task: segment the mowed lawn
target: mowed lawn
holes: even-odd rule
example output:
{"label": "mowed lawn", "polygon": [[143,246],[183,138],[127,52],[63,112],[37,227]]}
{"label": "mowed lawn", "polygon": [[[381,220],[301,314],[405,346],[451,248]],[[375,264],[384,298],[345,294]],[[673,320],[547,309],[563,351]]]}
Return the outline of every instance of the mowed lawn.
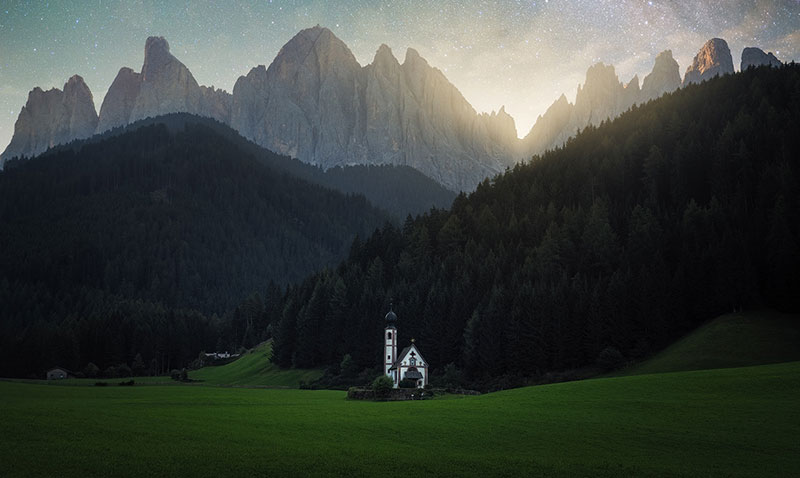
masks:
{"label": "mowed lawn", "polygon": [[104,387],[52,386],[0,381],[0,476],[240,476],[327,475],[372,476],[387,474],[486,476],[798,476],[800,472],[800,362],[752,367],[618,377],[525,388],[473,397],[409,402],[376,403],[345,400],[344,392],[180,386]]}

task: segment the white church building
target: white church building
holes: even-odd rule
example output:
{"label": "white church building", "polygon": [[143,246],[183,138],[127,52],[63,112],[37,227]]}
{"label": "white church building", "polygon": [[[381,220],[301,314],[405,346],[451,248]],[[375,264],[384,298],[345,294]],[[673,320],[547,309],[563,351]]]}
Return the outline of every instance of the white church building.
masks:
{"label": "white church building", "polygon": [[418,389],[428,384],[428,365],[412,339],[410,346],[406,347],[398,354],[398,337],[396,325],[397,317],[390,305],[390,311],[385,315],[386,325],[384,333],[384,373],[393,380],[394,388],[398,388],[401,380],[406,379],[415,380]]}

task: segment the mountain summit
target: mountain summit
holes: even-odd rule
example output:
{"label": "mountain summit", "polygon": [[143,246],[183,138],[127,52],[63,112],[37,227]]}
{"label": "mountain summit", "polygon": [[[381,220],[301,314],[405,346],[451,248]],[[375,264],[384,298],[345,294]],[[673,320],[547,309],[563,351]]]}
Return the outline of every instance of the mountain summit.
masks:
{"label": "mountain summit", "polygon": [[765,65],[773,67],[780,67],[783,63],[776,58],[772,52],[766,53],[758,47],[747,47],[743,49],[741,60],[741,71],[744,71],[749,68]]}
{"label": "mountain summit", "polygon": [[689,84],[702,82],[714,77],[734,73],[733,61],[730,50],[725,40],[718,38],[713,38],[707,41],[694,58],[693,63],[687,69],[684,77],[683,84],[685,86]]}
{"label": "mountain summit", "polygon": [[26,104],[22,109],[15,123],[14,137],[0,158],[0,169],[6,160],[16,156],[31,156],[39,154],[53,146],[93,135],[98,123],[98,119],[91,92],[81,76],[74,75],[67,81],[62,90],[55,88],[45,91],[38,87],[30,91]]}

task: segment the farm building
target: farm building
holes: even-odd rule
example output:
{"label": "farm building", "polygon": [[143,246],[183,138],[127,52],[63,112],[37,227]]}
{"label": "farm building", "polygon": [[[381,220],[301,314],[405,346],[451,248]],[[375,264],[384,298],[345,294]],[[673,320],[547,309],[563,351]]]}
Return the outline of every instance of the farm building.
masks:
{"label": "farm building", "polygon": [[64,379],[68,378],[68,373],[65,369],[61,368],[54,368],[46,372],[46,376],[47,380],[55,380]]}
{"label": "farm building", "polygon": [[398,354],[397,349],[398,335],[396,325],[397,317],[390,305],[390,311],[386,314],[385,319],[387,324],[384,333],[385,353],[384,368],[385,374],[393,380],[394,384],[394,388],[398,388],[401,380],[406,379],[415,381],[418,388],[423,387],[428,384],[428,365],[422,356],[412,338],[410,346],[406,347]]}

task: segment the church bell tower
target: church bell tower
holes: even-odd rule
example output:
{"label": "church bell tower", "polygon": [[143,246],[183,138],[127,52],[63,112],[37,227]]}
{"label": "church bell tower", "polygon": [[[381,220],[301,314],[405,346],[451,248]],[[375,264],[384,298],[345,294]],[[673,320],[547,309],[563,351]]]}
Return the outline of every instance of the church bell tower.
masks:
{"label": "church bell tower", "polygon": [[386,325],[384,333],[384,368],[385,374],[391,378],[396,385],[399,382],[397,377],[398,369],[391,370],[394,363],[397,359],[397,330],[395,326],[397,318],[396,314],[392,311],[392,306],[390,303],[390,310],[385,317]]}

